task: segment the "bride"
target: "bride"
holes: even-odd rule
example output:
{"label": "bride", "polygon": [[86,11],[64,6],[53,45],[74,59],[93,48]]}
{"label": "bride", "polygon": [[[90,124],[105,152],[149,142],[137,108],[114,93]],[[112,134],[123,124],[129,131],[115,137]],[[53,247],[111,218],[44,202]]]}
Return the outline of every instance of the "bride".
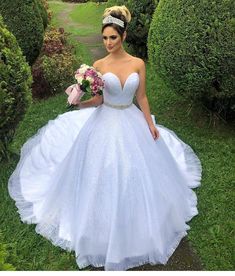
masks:
{"label": "bride", "polygon": [[[124,6],[119,7],[116,6],[106,9],[104,15],[107,19],[104,20],[102,30],[104,44],[107,50],[110,54],[106,57],[100,60],[96,61],[93,65],[98,71],[102,72],[109,71],[102,75],[111,74],[116,78],[120,84],[120,87],[122,91],[124,90],[126,83],[133,74],[139,75],[139,86],[136,92],[136,99],[142,110],[151,132],[154,139],[157,139],[159,136],[159,132],[153,122],[151,116],[148,101],[145,92],[145,64],[143,60],[139,58],[134,57],[129,54],[124,50],[122,45],[127,35],[126,31],[127,23],[131,20],[131,16],[129,10]],[[87,101],[82,102],[79,104],[79,108],[84,107],[103,104],[101,103],[107,104],[104,100],[102,96],[97,95],[97,96]],[[114,13],[117,16],[113,19],[110,15],[110,12],[115,11],[117,10],[123,19],[123,21],[117,21],[118,14]],[[116,22],[117,23],[108,23],[109,21],[108,20]]]}
{"label": "bride", "polygon": [[[102,32],[104,44],[109,54],[92,65],[101,72],[105,85],[102,95],[98,95],[79,104],[80,109],[61,114],[38,130],[36,134],[26,141],[21,150],[21,157],[9,180],[9,194],[15,201],[22,222],[36,225],[35,231],[63,249],[75,252],[77,265],[81,268],[89,266],[102,267],[106,270],[125,270],[145,264],[166,264],[168,260],[190,228],[186,223],[198,214],[196,193],[191,189],[200,186],[202,169],[200,161],[190,146],[184,143],[173,131],[155,122],[154,117],[150,112],[148,101],[145,92],[145,64],[142,59],[129,55],[123,48],[122,44],[126,36],[126,27],[131,18],[129,10],[124,6],[115,6],[104,10]],[[135,95],[140,109],[132,102]]]}

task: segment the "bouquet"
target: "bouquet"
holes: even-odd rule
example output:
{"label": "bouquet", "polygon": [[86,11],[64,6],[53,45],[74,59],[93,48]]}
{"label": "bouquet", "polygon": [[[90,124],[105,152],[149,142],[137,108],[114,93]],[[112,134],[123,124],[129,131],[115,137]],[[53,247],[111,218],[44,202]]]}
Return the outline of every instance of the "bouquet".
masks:
{"label": "bouquet", "polygon": [[75,78],[77,81],[77,83],[72,85],[68,87],[65,91],[68,96],[68,100],[69,107],[79,104],[80,100],[85,93],[91,93],[91,97],[92,96],[98,95],[96,94],[102,95],[102,91],[104,87],[104,82],[101,77],[103,77],[101,73],[96,71],[94,67],[86,65],[87,64],[82,64],[79,69],[75,72]]}

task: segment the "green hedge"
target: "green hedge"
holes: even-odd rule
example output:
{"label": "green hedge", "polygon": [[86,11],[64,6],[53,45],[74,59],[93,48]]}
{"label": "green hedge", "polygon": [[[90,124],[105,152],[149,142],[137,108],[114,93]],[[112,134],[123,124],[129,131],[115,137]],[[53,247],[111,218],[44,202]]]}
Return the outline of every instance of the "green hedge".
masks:
{"label": "green hedge", "polygon": [[131,44],[134,51],[136,55],[144,59],[148,59],[147,52],[147,42],[149,29],[153,14],[158,3],[158,1],[154,0],[145,0],[141,1],[135,0],[129,0],[128,2],[127,0],[128,7],[132,15],[132,19],[129,25],[128,31],[128,35],[126,41],[127,43]]}
{"label": "green hedge", "polygon": [[42,47],[44,31],[43,21],[41,16],[40,11],[37,0],[0,0],[0,11],[8,28],[15,36],[26,58],[30,65],[32,65],[38,56]]}
{"label": "green hedge", "polygon": [[61,0],[64,2],[68,2],[81,3],[85,3],[89,1],[87,0]]}
{"label": "green hedge", "polygon": [[42,0],[37,0],[39,10],[43,23],[44,29],[46,29],[49,20],[48,19],[48,15],[47,10],[44,5],[44,1]]}
{"label": "green hedge", "polygon": [[30,68],[22,54],[22,52],[13,34],[9,32],[3,22],[2,17],[0,17],[0,160],[7,156],[7,146],[13,137],[15,129],[19,122],[21,120],[32,100],[31,91],[32,76]]}
{"label": "green hedge", "polygon": [[101,3],[102,2],[106,2],[109,0],[61,0],[64,2],[68,2],[79,3],[94,2]]}
{"label": "green hedge", "polygon": [[235,80],[234,76],[235,68],[234,38],[235,14],[234,4],[232,0],[218,0],[210,1],[198,0],[195,5],[195,1],[183,0],[179,1],[171,0],[161,0],[154,14],[152,22],[150,27],[148,41],[149,59],[152,66],[174,90],[184,96],[195,100],[199,100],[208,106],[212,110],[220,113],[220,115],[228,119],[234,114],[235,108]]}

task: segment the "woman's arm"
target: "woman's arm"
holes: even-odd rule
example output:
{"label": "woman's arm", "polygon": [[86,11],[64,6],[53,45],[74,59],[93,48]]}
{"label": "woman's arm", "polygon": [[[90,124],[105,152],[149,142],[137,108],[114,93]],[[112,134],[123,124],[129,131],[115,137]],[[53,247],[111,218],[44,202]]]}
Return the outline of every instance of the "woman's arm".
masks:
{"label": "woman's arm", "polygon": [[[95,106],[101,105],[103,102],[103,95],[97,95],[93,96],[93,97],[89,99],[84,101],[80,101],[80,103],[78,105],[79,108],[83,108]],[[92,65],[97,71],[98,69],[98,61],[95,61],[93,65]]]}
{"label": "woman's arm", "polygon": [[140,68],[139,72],[140,78],[140,83],[138,89],[136,93],[136,98],[139,105],[141,109],[144,114],[145,118],[147,122],[151,133],[154,139],[155,140],[159,138],[160,136],[160,134],[158,130],[153,122],[150,111],[150,109],[148,101],[146,94],[146,87],[145,83],[146,79],[146,74],[145,63],[141,58],[140,61]]}
{"label": "woman's arm", "polygon": [[103,96],[101,95],[96,95],[91,98],[87,100],[83,101],[81,101],[78,105],[79,108],[83,108],[95,106],[101,105],[103,101]]}
{"label": "woman's arm", "polygon": [[144,114],[146,120],[149,126],[153,126],[154,124],[151,116],[150,109],[148,101],[146,94],[146,86],[145,81],[146,83],[146,72],[145,63],[141,58],[140,61],[140,67],[139,71],[140,81],[139,87],[136,93],[136,99],[141,109]]}

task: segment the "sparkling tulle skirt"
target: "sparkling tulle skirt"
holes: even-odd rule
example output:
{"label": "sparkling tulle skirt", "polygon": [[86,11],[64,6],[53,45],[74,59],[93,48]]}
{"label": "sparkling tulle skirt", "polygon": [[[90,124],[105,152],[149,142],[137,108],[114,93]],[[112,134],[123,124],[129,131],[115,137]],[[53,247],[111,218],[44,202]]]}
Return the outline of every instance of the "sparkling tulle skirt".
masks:
{"label": "sparkling tulle skirt", "polygon": [[159,124],[155,124],[160,133],[160,138],[154,141],[142,112],[133,104],[128,108],[121,110],[103,105],[67,112],[50,121],[25,143],[21,149],[21,156],[16,168],[9,180],[9,194],[15,200],[22,222],[36,224],[36,232],[47,238],[55,245],[70,251],[74,251],[79,269],[91,265],[98,267],[103,265],[105,270],[124,270],[147,263],[154,264],[165,264],[187,232],[190,228],[186,223],[194,216],[198,214],[196,193],[191,189],[200,185],[201,175],[201,164],[191,147],[183,142],[174,132]]}

